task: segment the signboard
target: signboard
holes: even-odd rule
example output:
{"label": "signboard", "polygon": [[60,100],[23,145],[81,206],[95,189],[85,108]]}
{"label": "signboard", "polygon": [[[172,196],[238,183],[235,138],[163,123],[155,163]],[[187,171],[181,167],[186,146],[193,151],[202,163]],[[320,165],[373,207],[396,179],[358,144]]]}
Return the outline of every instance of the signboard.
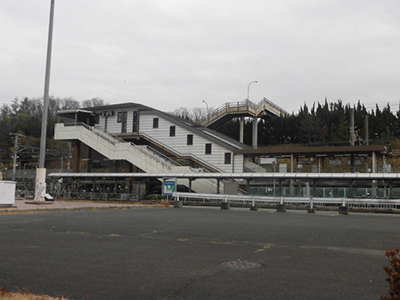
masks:
{"label": "signboard", "polygon": [[175,181],[164,181],[163,192],[164,195],[173,195],[171,194],[175,192],[175,190],[176,185]]}
{"label": "signboard", "polygon": [[270,158],[272,157],[260,157],[260,164],[276,164],[276,158],[274,157]]}
{"label": "signboard", "polygon": [[337,159],[329,159],[329,165],[333,166],[337,165],[338,166],[342,165],[342,160],[339,158],[335,158]]}

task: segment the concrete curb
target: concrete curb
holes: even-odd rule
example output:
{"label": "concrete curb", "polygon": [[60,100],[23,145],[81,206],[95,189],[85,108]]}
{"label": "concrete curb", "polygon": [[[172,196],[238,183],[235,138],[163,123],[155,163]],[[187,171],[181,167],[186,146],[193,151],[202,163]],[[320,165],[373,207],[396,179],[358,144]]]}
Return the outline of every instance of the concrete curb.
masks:
{"label": "concrete curb", "polygon": [[74,211],[80,211],[101,210],[124,209],[156,209],[160,208],[162,209],[167,207],[160,205],[118,205],[96,206],[79,206],[79,203],[75,203],[78,205],[74,207],[58,207],[52,208],[48,207],[44,208],[25,208],[23,209],[15,207],[4,208],[0,208],[0,214],[6,214],[39,213],[51,212]]}

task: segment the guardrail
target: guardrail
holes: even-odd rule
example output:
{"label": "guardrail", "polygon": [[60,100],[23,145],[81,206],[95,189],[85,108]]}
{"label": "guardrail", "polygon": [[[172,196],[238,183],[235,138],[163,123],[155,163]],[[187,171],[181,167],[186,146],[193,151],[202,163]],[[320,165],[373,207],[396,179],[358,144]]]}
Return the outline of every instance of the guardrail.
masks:
{"label": "guardrail", "polygon": [[400,207],[400,199],[369,199],[347,198],[337,198],[333,197],[329,198],[315,197],[275,197],[255,196],[233,195],[211,194],[183,193],[176,192],[173,195],[175,201],[190,202],[212,203],[219,204],[223,202],[228,202],[234,204],[250,205],[263,204],[269,204],[302,205],[309,206],[310,208],[317,207],[321,207],[329,205],[333,205],[353,207],[376,208],[392,209]]}

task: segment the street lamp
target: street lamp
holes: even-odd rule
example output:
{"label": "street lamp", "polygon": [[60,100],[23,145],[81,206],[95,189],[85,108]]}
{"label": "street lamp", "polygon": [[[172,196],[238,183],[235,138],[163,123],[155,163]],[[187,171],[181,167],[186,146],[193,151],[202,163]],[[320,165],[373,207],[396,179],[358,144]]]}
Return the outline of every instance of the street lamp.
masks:
{"label": "street lamp", "polygon": [[247,100],[249,100],[249,91],[250,85],[254,83],[258,83],[258,81],[253,81],[249,83],[247,87]]}
{"label": "street lamp", "polygon": [[207,116],[207,120],[209,120],[209,108],[208,104],[205,100],[201,101],[206,104],[206,110]]}
{"label": "street lamp", "polygon": [[46,184],[45,180],[46,178],[45,160],[46,144],[47,122],[48,117],[49,95],[50,75],[52,42],[53,30],[54,10],[54,6],[55,0],[51,0],[50,17],[49,21],[48,42],[47,48],[46,69],[45,77],[44,96],[43,113],[42,117],[41,132],[40,149],[39,166],[36,171],[35,194],[34,202],[45,202]]}

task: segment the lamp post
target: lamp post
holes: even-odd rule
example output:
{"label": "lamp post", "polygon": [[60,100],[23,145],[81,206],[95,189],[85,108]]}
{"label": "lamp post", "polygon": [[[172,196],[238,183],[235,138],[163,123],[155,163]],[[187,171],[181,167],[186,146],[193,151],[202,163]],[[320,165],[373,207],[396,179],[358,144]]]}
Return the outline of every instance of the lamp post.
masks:
{"label": "lamp post", "polygon": [[258,81],[252,81],[248,84],[247,89],[247,100],[249,100],[249,93],[250,85],[254,83],[258,83]]}
{"label": "lamp post", "polygon": [[205,100],[201,101],[206,104],[206,107],[207,119],[209,122],[209,108],[208,104]]}
{"label": "lamp post", "polygon": [[45,202],[46,185],[45,178],[46,180],[45,158],[46,144],[47,122],[48,117],[49,95],[50,75],[52,42],[53,30],[54,10],[54,6],[55,0],[51,0],[50,18],[49,22],[48,41],[47,49],[46,70],[45,76],[44,97],[43,114],[42,116],[41,133],[40,149],[39,166],[36,172],[35,195],[34,202]]}

